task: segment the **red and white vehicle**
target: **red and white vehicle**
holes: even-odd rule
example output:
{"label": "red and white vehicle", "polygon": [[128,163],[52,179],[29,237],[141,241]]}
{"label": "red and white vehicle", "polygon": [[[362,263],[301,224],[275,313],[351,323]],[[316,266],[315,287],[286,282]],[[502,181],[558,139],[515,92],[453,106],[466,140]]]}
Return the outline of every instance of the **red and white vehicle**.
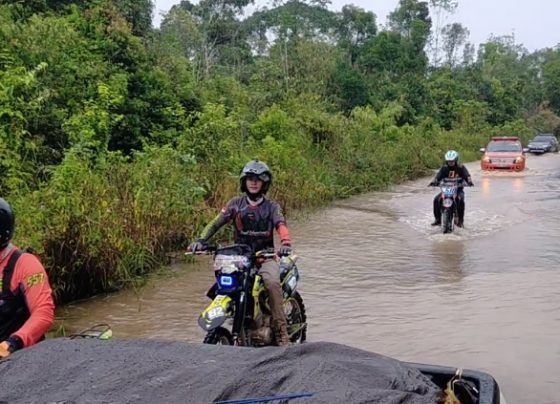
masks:
{"label": "red and white vehicle", "polygon": [[481,170],[504,170],[521,171],[525,170],[526,158],[525,154],[528,150],[523,148],[521,141],[518,137],[510,136],[505,136],[501,137],[493,137],[486,147],[479,150],[484,153],[481,159]]}

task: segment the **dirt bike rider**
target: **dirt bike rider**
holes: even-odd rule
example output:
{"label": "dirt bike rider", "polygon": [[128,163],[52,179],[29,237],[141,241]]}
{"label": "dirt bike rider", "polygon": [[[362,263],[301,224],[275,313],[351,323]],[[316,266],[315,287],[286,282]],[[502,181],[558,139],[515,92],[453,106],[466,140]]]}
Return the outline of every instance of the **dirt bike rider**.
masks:
{"label": "dirt bike rider", "polygon": [[[474,186],[470,174],[465,166],[458,163],[459,155],[457,151],[453,150],[446,151],[444,158],[446,163],[442,166],[429,186],[436,186],[445,178],[461,178],[470,186]],[[464,196],[464,190],[462,185],[460,185],[457,192],[458,196],[458,203],[457,207],[458,215],[457,227],[463,227],[465,207]],[[430,225],[437,226],[441,225],[441,210],[440,201],[441,193],[439,193],[434,197],[433,204],[433,213],[436,220]]]}
{"label": "dirt bike rider", "polygon": [[11,243],[15,225],[15,216],[10,206],[4,199],[0,198],[0,331],[0,358],[5,358],[15,351],[35,344],[42,339],[54,321],[54,305],[51,288],[44,268],[38,259],[32,254],[23,252]]}
{"label": "dirt bike rider", "polygon": [[[206,226],[198,240],[189,246],[191,251],[204,250],[208,241],[220,228],[228,223],[232,223],[235,243],[250,245],[256,251],[270,248],[274,248],[273,231],[277,231],[280,237],[281,246],[278,251],[278,255],[282,256],[291,255],[291,240],[283,213],[278,203],[264,197],[272,184],[272,174],[269,168],[264,162],[257,160],[252,160],[245,165],[240,174],[240,190],[247,195],[232,198],[215,218]],[[268,292],[273,321],[273,328],[278,346],[285,346],[289,344],[289,337],[287,331],[287,324],[283,304],[283,296],[280,281],[279,264],[273,260],[268,260],[262,264],[259,273],[263,279],[265,287]]]}

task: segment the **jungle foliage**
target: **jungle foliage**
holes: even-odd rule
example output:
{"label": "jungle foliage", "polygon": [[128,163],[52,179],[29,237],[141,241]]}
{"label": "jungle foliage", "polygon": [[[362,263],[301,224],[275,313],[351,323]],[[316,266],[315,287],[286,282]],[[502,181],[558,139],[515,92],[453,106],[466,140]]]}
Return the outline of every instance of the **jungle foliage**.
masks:
{"label": "jungle foliage", "polygon": [[153,6],[150,0],[36,0],[0,1],[0,194],[11,202],[17,214],[16,244],[30,245],[40,252],[60,302],[118,289],[166,262],[166,252],[182,248],[227,199],[237,192],[239,169],[251,157],[265,160],[275,172],[272,195],[288,209],[306,208],[422,175],[439,165],[445,149],[458,149],[464,161],[478,158],[477,151],[494,134],[529,136],[539,131],[560,133],[560,48],[529,52],[509,36],[495,37],[477,47],[467,42],[469,29],[456,23],[443,25],[444,17],[451,17],[457,2],[446,0],[402,0],[389,16],[386,29],[378,26],[376,14],[350,4],[334,12],[324,0],[287,0],[256,8],[251,0],[202,0],[196,4],[183,0],[168,12],[157,30],[151,25]]}

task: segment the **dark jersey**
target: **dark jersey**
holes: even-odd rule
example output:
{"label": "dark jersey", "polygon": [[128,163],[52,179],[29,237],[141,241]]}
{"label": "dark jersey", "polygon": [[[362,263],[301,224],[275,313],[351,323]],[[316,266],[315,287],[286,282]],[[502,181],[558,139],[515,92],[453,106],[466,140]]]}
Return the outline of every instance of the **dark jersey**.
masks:
{"label": "dark jersey", "polygon": [[274,230],[285,224],[285,219],[282,211],[278,203],[265,198],[256,206],[251,205],[245,196],[239,196],[231,199],[216,218],[208,224],[204,230],[201,238],[205,240],[209,239],[224,225],[231,222],[233,225],[233,238],[235,243],[250,245],[255,251],[274,247],[273,236]]}
{"label": "dark jersey", "polygon": [[447,165],[442,166],[436,176],[436,180],[438,183],[445,178],[460,178],[467,182],[470,174],[465,166],[461,165],[456,165],[451,167]]}

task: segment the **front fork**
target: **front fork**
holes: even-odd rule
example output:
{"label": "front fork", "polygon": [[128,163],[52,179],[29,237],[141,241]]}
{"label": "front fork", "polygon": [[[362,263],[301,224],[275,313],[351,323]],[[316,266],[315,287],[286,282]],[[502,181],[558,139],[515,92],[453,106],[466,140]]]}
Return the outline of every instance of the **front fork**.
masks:
{"label": "front fork", "polygon": [[247,276],[245,277],[243,285],[243,290],[239,294],[239,296],[236,302],[236,307],[232,330],[232,334],[234,339],[238,345],[245,346],[249,345],[245,324],[246,317],[247,313],[247,304],[248,286],[250,283]]}

